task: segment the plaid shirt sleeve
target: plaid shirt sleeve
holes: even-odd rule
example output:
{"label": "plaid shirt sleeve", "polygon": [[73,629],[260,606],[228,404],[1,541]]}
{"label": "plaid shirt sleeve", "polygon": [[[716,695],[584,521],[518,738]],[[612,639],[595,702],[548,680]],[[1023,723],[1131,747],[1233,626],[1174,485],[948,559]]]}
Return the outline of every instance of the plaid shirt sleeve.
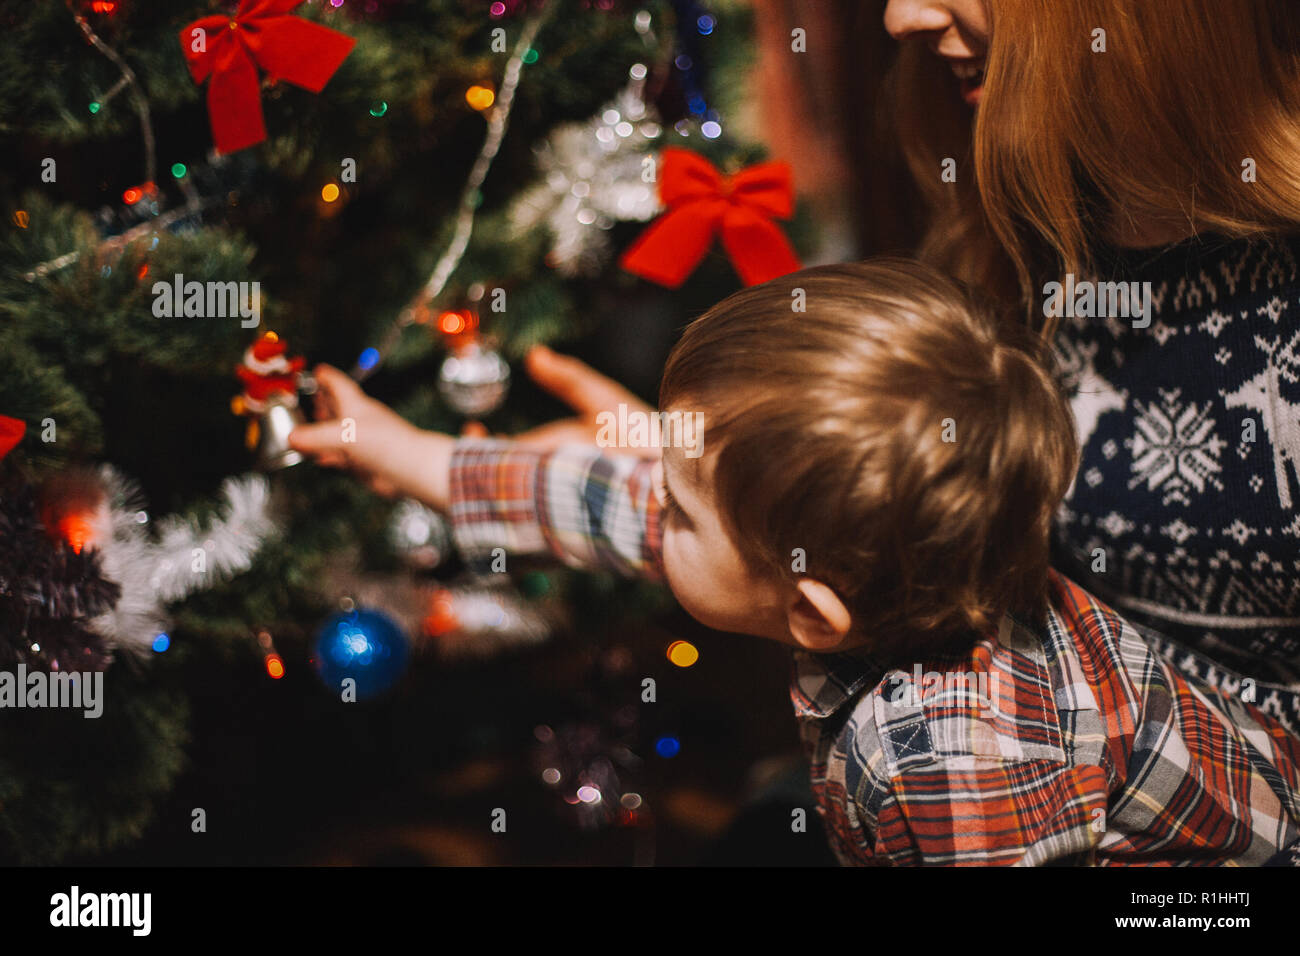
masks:
{"label": "plaid shirt sleeve", "polygon": [[487,559],[496,547],[516,555],[548,555],[576,568],[611,570],[624,575],[662,580],[661,540],[658,502],[651,486],[652,462],[634,457],[604,454],[594,446],[573,445],[550,451],[529,450],[507,440],[459,439],[453,452],[450,469],[450,514],[453,536],[463,557],[472,562]]}

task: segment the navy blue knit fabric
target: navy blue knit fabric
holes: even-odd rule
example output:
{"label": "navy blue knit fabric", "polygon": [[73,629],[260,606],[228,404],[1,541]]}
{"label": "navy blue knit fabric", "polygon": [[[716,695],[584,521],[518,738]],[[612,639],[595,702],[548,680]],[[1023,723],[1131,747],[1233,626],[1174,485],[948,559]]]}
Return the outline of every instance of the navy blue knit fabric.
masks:
{"label": "navy blue knit fabric", "polygon": [[1243,674],[1290,684],[1300,664],[1300,237],[1272,242],[1202,237],[1160,250],[1104,252],[1095,280],[1151,282],[1152,312],[1149,328],[1135,328],[1131,318],[1063,318],[1055,344],[1079,431],[1081,467],[1056,521],[1054,548],[1057,567],[1128,616]]}

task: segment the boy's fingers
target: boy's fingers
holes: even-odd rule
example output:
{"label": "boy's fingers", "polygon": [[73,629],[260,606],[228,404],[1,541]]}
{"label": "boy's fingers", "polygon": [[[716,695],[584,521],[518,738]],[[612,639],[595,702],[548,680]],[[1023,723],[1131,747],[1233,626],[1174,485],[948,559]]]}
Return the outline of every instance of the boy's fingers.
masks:
{"label": "boy's fingers", "polygon": [[616,409],[619,404],[624,404],[633,409],[649,412],[649,407],[624,387],[593,369],[581,360],[556,353],[544,346],[534,346],[526,355],[525,366],[530,377],[541,387],[564,402],[583,415],[593,415],[597,412]]}
{"label": "boy's fingers", "polygon": [[314,375],[318,383],[329,395],[335,403],[341,404],[353,401],[364,397],[364,393],[356,382],[350,376],[338,369],[327,364],[319,364],[314,371]]}
{"label": "boy's fingers", "polygon": [[340,425],[336,422],[331,421],[312,424],[305,424],[296,426],[288,437],[289,446],[298,451],[318,456],[333,452],[338,452],[342,443]]}
{"label": "boy's fingers", "polygon": [[320,387],[313,397],[313,417],[318,421],[339,418],[340,414],[337,404],[329,391],[325,387]]}

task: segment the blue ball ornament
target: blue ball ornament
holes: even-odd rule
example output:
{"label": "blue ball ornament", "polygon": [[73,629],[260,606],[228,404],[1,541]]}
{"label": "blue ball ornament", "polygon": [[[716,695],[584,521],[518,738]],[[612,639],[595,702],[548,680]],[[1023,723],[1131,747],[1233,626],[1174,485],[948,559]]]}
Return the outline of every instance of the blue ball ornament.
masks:
{"label": "blue ball ornament", "polygon": [[341,692],[344,680],[351,677],[355,682],[356,699],[363,700],[380,695],[393,686],[404,673],[410,657],[409,641],[400,628],[389,616],[374,610],[358,608],[331,616],[322,625],[315,646],[314,661],[317,672],[326,687],[335,692]]}

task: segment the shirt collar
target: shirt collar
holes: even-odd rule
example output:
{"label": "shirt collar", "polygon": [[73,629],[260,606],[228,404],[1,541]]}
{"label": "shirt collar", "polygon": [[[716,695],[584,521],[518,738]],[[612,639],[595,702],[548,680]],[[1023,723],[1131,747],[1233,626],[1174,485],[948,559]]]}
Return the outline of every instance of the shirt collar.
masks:
{"label": "shirt collar", "polygon": [[817,654],[797,649],[794,653],[794,672],[790,687],[791,698],[797,717],[826,718],[856,696],[869,682],[875,684],[886,669],[863,651],[857,650],[831,654]]}

